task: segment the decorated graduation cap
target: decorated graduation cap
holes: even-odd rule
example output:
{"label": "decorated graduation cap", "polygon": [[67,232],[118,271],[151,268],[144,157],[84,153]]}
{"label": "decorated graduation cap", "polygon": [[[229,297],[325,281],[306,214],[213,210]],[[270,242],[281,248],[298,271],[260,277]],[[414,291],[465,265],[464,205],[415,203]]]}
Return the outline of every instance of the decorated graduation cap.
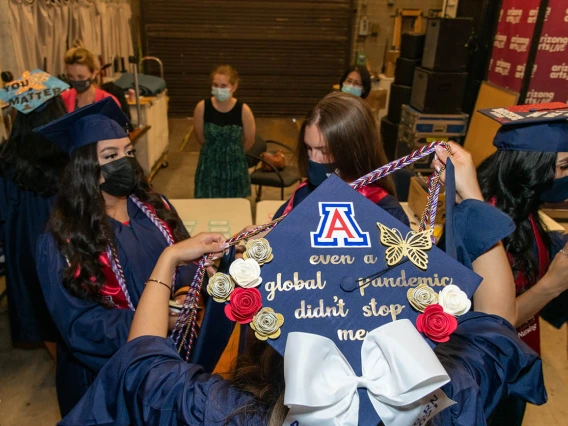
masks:
{"label": "decorated graduation cap", "polygon": [[21,112],[27,114],[38,109],[51,99],[59,95],[63,91],[69,88],[69,85],[62,81],[39,69],[31,71],[25,71],[20,79],[9,82],[4,87],[0,89],[0,99],[9,105]]}
{"label": "decorated graduation cap", "polygon": [[496,108],[479,110],[479,112],[502,124],[495,137],[493,143],[499,150],[520,151],[555,152],[568,152],[568,104],[557,102],[552,103],[521,105],[504,108]]}
{"label": "decorated graduation cap", "polygon": [[227,318],[249,326],[259,340],[265,340],[283,356],[286,385],[284,403],[291,407],[285,425],[357,425],[362,418],[364,424],[378,424],[381,419],[386,426],[423,424],[442,409],[454,403],[438,389],[450,379],[432,350],[435,345],[446,341],[458,325],[456,317],[470,310],[473,295],[482,279],[432,244],[431,231],[414,232],[333,174],[288,215],[263,239],[249,239],[243,258],[233,261],[228,274],[217,273],[210,278],[207,291],[217,301],[225,304]]}
{"label": "decorated graduation cap", "polygon": [[129,137],[125,127],[130,126],[130,121],[112,98],[108,97],[100,101],[76,110],[34,130],[42,135],[70,154],[80,147],[101,141]]}

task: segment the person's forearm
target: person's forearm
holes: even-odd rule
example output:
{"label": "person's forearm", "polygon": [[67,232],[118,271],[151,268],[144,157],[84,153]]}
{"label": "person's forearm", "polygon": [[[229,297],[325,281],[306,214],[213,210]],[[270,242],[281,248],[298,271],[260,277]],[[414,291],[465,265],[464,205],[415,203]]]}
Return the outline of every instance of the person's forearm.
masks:
{"label": "person's forearm", "polygon": [[484,278],[474,295],[473,302],[475,311],[498,315],[515,325],[517,321],[517,307],[515,297],[515,283],[503,245],[499,242],[489,250],[477,258],[473,263],[473,270]]}
{"label": "person's forearm", "polygon": [[[128,338],[129,341],[141,336],[148,335],[163,337],[167,337],[168,329],[169,307],[168,302],[170,298],[171,292],[166,286],[154,281],[148,281],[143,292],[133,320]],[[176,266],[175,261],[167,248],[160,257],[150,277],[149,278],[163,282],[169,286],[173,285],[172,280]]]}
{"label": "person's forearm", "polygon": [[530,319],[546,306],[550,301],[559,296],[560,292],[552,286],[547,275],[546,275],[534,285],[534,286],[516,298],[518,309],[518,318],[515,326],[520,326]]}

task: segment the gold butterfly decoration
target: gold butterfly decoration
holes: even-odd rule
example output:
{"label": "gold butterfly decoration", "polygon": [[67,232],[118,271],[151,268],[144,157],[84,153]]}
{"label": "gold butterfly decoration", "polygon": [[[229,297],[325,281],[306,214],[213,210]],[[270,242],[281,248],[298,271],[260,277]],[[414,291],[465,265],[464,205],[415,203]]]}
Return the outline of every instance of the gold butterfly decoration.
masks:
{"label": "gold butterfly decoration", "polygon": [[432,239],[431,241],[432,230],[430,229],[420,232],[409,231],[404,239],[399,230],[395,228],[391,229],[380,223],[377,223],[380,233],[380,240],[382,244],[388,247],[385,254],[388,267],[397,264],[406,256],[414,265],[423,270],[426,270],[428,265],[428,256],[426,251],[432,248]]}

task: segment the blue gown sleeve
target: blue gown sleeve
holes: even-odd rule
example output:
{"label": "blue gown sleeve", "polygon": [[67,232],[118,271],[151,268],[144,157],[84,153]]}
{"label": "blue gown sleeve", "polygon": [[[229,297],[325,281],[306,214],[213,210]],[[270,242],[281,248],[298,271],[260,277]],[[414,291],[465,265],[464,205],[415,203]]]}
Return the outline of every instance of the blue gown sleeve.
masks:
{"label": "blue gown sleeve", "polygon": [[398,201],[395,197],[391,195],[387,195],[376,204],[392,216],[407,226],[410,227],[409,219],[404,210]]}
{"label": "blue gown sleeve", "polygon": [[84,397],[75,407],[58,425],[64,426],[87,425],[153,425],[162,426],[179,425],[236,426],[241,425],[254,426],[267,424],[260,412],[251,409],[241,416],[232,416],[239,408],[252,405],[252,398],[247,394],[237,390],[219,376],[202,373],[201,367],[183,362],[176,350],[172,340],[154,336],[142,336],[128,343],[117,353],[101,371],[98,377]]}
{"label": "blue gown sleeve", "polygon": [[[477,200],[467,199],[454,207],[453,220],[453,232],[456,257],[459,262],[471,269],[473,262],[480,256],[504,238],[511,234],[515,228],[514,222],[509,216],[487,203]],[[446,252],[451,243],[446,239]]]}
{"label": "blue gown sleeve", "polygon": [[[560,328],[564,323],[568,322],[568,290],[566,290],[557,297],[548,303],[540,312],[540,316],[556,328]],[[550,236],[552,240],[552,246],[550,252],[550,259],[551,261],[564,246],[568,240],[568,234],[557,232],[550,232]]]}
{"label": "blue gown sleeve", "polygon": [[434,425],[453,425],[458,426],[485,425],[487,419],[502,398],[513,395],[537,405],[543,404],[548,400],[544,385],[541,358],[518,338],[516,330],[505,320],[499,317],[475,312],[470,312],[458,318],[459,327],[450,337],[450,341],[438,345],[434,350],[452,380],[442,388],[448,397],[457,403],[438,414],[433,420]]}
{"label": "blue gown sleeve", "polygon": [[113,354],[126,343],[133,316],[133,312],[127,309],[108,309],[97,303],[80,299],[71,295],[63,286],[60,277],[66,262],[59,252],[53,237],[49,234],[42,234],[38,240],[37,257],[37,270],[46,304],[61,335],[71,354],[94,372],[98,372]]}

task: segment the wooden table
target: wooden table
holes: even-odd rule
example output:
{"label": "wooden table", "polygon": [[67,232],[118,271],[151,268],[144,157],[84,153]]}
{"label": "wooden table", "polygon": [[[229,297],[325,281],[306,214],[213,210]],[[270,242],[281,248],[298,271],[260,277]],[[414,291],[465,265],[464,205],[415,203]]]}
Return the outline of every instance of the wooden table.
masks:
{"label": "wooden table", "polygon": [[285,202],[281,200],[267,200],[256,203],[256,207],[255,224],[260,225],[270,222],[276,212]]}
{"label": "wooden table", "polygon": [[243,198],[231,198],[227,199],[174,199],[170,201],[177,211],[188,231],[192,235],[202,232],[218,232],[229,238],[244,229],[244,228],[253,224],[250,201]]}

